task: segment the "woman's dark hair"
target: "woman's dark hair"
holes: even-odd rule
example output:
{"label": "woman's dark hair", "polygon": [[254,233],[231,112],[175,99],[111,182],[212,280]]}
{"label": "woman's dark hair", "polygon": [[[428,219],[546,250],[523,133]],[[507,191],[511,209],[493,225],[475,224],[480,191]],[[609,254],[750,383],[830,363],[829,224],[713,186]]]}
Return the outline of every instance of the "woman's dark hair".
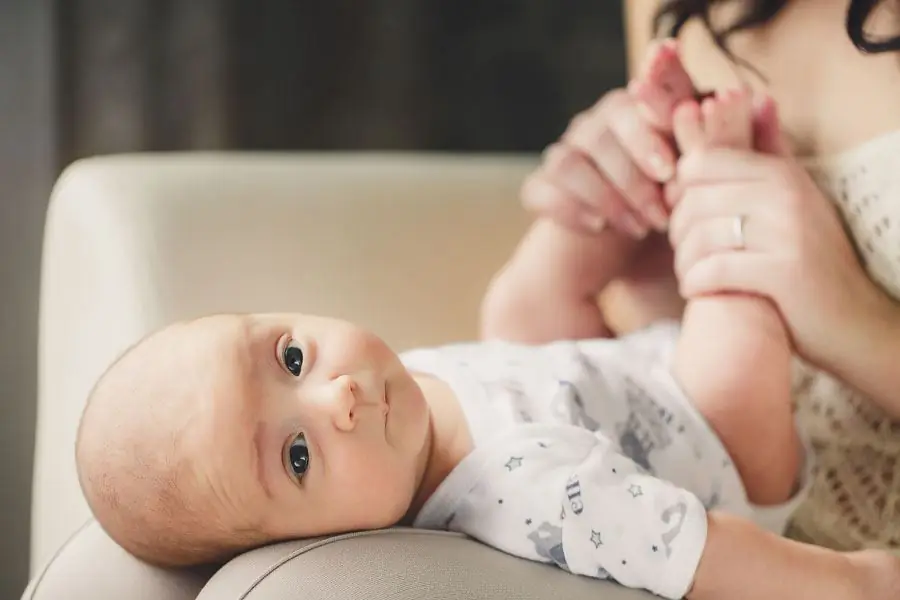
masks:
{"label": "woman's dark hair", "polygon": [[[724,29],[718,31],[713,28],[710,21],[709,12],[712,5],[736,0],[666,0],[655,16],[654,31],[661,32],[663,24],[668,25],[664,34],[675,37],[688,20],[695,17],[700,18],[712,35],[717,45],[731,58],[736,60],[727,46],[727,38],[730,34],[740,30],[752,28],[770,21],[786,4],[789,0],[745,0],[746,8],[736,20]],[[846,18],[846,30],[854,45],[864,53],[879,53],[900,50],[900,35],[890,38],[874,39],[865,32],[865,24],[872,13],[884,0],[850,0]]]}

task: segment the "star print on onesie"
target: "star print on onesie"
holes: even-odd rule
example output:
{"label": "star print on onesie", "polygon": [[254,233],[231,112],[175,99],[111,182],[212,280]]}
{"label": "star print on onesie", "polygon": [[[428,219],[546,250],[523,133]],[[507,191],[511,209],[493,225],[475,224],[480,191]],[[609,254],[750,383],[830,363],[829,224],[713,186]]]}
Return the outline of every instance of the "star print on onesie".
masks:
{"label": "star print on onesie", "polygon": [[[706,511],[695,495],[670,483],[645,474],[631,461],[614,450],[608,441],[583,428],[564,425],[527,424],[470,454],[444,481],[417,517],[414,526],[427,528],[447,522],[446,515],[453,515],[448,527],[509,553],[558,566],[576,574],[613,580],[630,587],[642,588],[667,598],[681,598],[688,590],[706,541]],[[542,490],[535,494],[522,494],[525,489]]]}

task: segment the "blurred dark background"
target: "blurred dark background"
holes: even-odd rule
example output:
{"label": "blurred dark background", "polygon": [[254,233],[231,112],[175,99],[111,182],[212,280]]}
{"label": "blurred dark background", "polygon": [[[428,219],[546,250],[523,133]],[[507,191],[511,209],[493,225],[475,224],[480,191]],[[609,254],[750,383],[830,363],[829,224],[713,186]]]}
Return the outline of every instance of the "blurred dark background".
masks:
{"label": "blurred dark background", "polygon": [[416,149],[466,151],[532,151],[547,145],[575,111],[593,102],[602,91],[625,80],[620,3],[600,0],[402,0],[313,2],[306,0],[71,0],[57,4],[60,160],[98,152],[208,148],[293,149]]}
{"label": "blurred dark background", "polygon": [[27,580],[31,466],[35,413],[36,343],[40,256],[44,213],[51,188],[62,167],[81,157],[118,152],[190,150],[379,150],[473,152],[537,152],[559,135],[573,114],[593,103],[605,90],[625,83],[622,3],[608,0],[333,0],[328,2],[301,0],[0,0],[0,381],[0,598],[18,598]]}

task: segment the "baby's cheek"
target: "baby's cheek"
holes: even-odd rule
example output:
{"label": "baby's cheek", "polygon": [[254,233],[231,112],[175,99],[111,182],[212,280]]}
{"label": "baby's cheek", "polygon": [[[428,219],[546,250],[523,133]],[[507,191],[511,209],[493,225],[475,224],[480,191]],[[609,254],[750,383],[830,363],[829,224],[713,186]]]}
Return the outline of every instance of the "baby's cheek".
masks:
{"label": "baby's cheek", "polygon": [[356,457],[350,463],[344,472],[342,489],[347,491],[341,495],[345,498],[347,512],[355,515],[357,525],[367,529],[386,527],[396,524],[407,512],[414,493],[413,478],[408,471],[396,462],[395,458],[385,453],[369,451]]}
{"label": "baby's cheek", "polygon": [[330,358],[334,365],[341,365],[348,371],[377,366],[386,366],[393,362],[395,355],[385,343],[376,335],[364,329],[349,325],[336,334],[330,349]]}

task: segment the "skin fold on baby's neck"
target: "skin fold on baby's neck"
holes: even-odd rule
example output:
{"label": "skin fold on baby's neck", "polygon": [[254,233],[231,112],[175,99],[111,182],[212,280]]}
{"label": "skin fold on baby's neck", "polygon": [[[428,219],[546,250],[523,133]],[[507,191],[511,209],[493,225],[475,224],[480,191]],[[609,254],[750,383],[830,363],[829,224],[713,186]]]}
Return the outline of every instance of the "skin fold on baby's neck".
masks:
{"label": "skin fold on baby's neck", "polygon": [[457,399],[451,388],[443,382],[428,375],[413,373],[414,379],[421,389],[429,408],[429,431],[426,443],[427,451],[423,453],[423,459],[417,479],[417,491],[401,524],[410,526],[420,510],[442,482],[449,474],[472,450],[474,444],[464,415]]}

